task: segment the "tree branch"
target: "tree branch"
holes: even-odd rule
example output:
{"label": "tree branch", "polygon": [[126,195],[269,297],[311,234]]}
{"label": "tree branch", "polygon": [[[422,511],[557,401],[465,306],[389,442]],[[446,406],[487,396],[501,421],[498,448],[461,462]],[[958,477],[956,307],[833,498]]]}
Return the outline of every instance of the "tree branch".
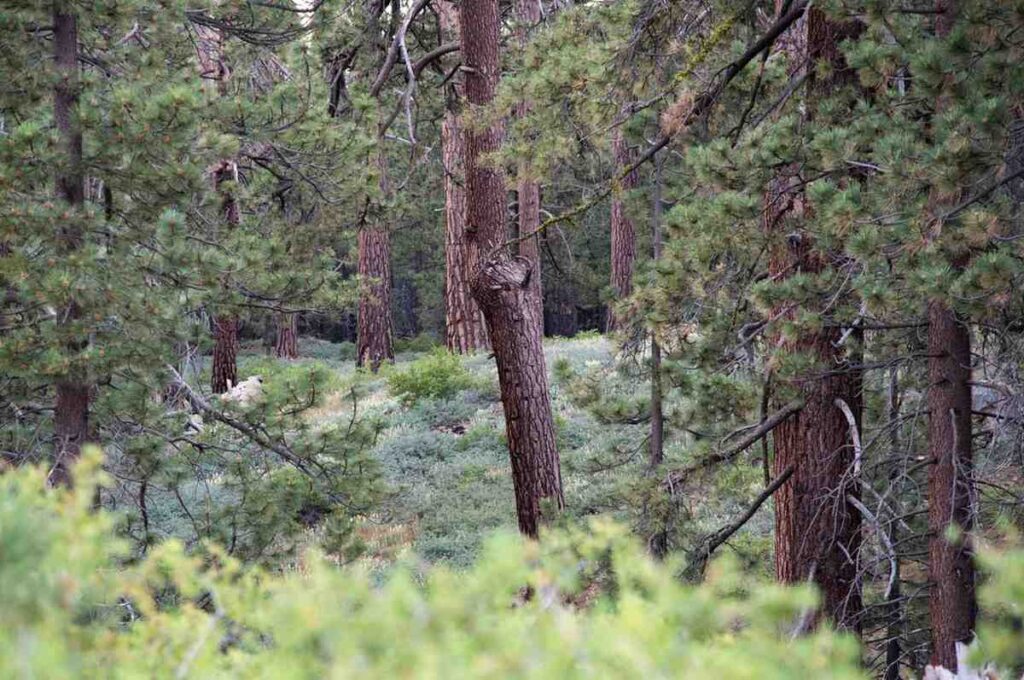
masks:
{"label": "tree branch", "polygon": [[768,417],[754,428],[735,445],[725,450],[704,457],[700,460],[685,467],[670,471],[661,484],[662,488],[673,494],[673,488],[695,473],[721,463],[730,461],[770,432],[779,425],[800,411],[804,406],[804,402],[800,400],[794,400]]}

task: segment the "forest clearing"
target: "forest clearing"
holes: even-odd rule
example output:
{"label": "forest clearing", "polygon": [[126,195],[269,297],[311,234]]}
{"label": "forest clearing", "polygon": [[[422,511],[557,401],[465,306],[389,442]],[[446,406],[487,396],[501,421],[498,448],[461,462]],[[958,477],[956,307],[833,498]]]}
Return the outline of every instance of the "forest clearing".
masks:
{"label": "forest clearing", "polygon": [[1024,1],[1020,0],[206,0],[11,0],[0,6],[0,591],[0,678],[792,678],[968,680],[1024,678]]}

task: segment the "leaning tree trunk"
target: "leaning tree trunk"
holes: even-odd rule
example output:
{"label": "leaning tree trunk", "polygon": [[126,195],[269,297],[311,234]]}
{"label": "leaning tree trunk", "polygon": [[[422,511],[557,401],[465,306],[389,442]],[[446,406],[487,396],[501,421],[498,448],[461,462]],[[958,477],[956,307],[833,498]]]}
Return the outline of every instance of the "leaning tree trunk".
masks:
{"label": "leaning tree trunk", "polygon": [[[445,198],[445,259],[446,345],[450,351],[465,354],[489,347],[484,319],[469,287],[466,265],[468,257],[465,229],[466,211],[463,164],[464,149],[458,111],[463,92],[461,80],[457,75],[446,95],[447,103],[441,131]],[[451,0],[442,0],[437,6],[442,30],[445,40],[457,39],[459,31],[458,8]]]}
{"label": "leaning tree trunk", "polygon": [[[794,471],[790,480],[781,486],[775,496],[775,561],[777,579],[784,583],[814,582],[822,593],[822,608],[803,623],[813,627],[823,614],[840,627],[859,631],[861,607],[857,560],[860,544],[860,515],[847,498],[859,495],[853,479],[854,452],[850,442],[850,425],[839,403],[843,404],[853,413],[858,431],[861,408],[861,374],[838,344],[842,332],[835,327],[801,332],[792,340],[775,333],[772,341],[780,355],[803,353],[814,359],[816,366],[809,373],[792,378],[788,387],[801,393],[805,408],[774,429],[774,475],[779,475],[791,467]],[[769,277],[776,282],[801,273],[818,274],[826,267],[825,256],[817,251],[811,235],[802,230],[802,222],[811,217],[799,163],[783,167],[769,184],[765,199],[765,228],[771,244]],[[824,95],[850,74],[836,45],[846,34],[847,27],[829,22],[821,10],[813,8],[783,36],[782,44],[796,68],[810,69],[808,89],[812,97]],[[830,75],[818,81],[814,70],[819,59],[831,63]],[[780,318],[794,318],[795,308],[775,310]]]}
{"label": "leaning tree trunk", "polygon": [[[476,227],[469,232],[471,289],[485,316],[498,369],[520,531],[529,536],[536,536],[547,504],[556,510],[565,507],[543,349],[540,312],[530,291],[530,279],[538,274],[532,261],[521,257],[513,258],[502,244],[506,238],[506,181],[500,169],[485,165],[482,157],[499,149],[501,140],[501,127],[494,124],[484,129],[470,128],[465,133],[467,192],[467,223]],[[487,106],[493,99],[500,77],[498,0],[479,0],[463,4],[461,34],[462,56],[466,74],[466,98],[472,106]]]}
{"label": "leaning tree trunk", "polygon": [[[614,306],[616,302],[628,297],[632,293],[634,266],[636,255],[636,242],[634,224],[627,214],[622,195],[634,189],[637,183],[636,171],[627,174],[620,181],[611,203],[611,286],[615,299],[609,304],[607,330],[611,333],[619,328],[622,320],[617,317]],[[612,145],[616,174],[620,173],[632,163],[631,153],[620,126],[614,131]]]}
{"label": "leaning tree trunk", "polygon": [[[83,152],[82,134],[78,119],[78,48],[77,19],[70,5],[58,0],[54,6],[53,19],[54,53],[58,77],[54,92],[54,120],[59,134],[62,153],[55,182],[58,198],[67,203],[69,218],[57,234],[58,251],[66,258],[82,246],[82,228],[78,222],[84,199]],[[48,478],[49,484],[70,484],[69,468],[79,456],[81,448],[88,436],[91,387],[85,369],[75,367],[77,354],[87,345],[87,338],[69,337],[65,343],[65,351],[72,355],[72,369],[57,379],[54,418],[55,447],[53,468]],[[59,318],[62,331],[82,316],[76,299],[69,297]]]}
{"label": "leaning tree trunk", "polygon": [[[520,176],[517,187],[518,223],[518,234],[520,238],[537,231],[540,225],[540,186],[538,182],[528,179],[525,174],[525,165],[520,164]],[[527,285],[531,305],[536,307],[536,318],[543,335],[543,314],[544,306],[541,267],[540,238],[538,234],[519,242],[519,255],[530,262],[533,272]],[[521,48],[527,44],[530,30],[541,21],[540,4],[537,0],[515,0],[515,8],[517,24],[517,38]],[[521,101],[516,106],[516,116],[523,117],[528,115],[532,107],[531,102]]]}
{"label": "leaning tree trunk", "polygon": [[298,315],[294,313],[283,313],[276,316],[276,331],[275,356],[279,358],[288,359],[294,359],[298,357],[297,341],[298,331]]}
{"label": "leaning tree trunk", "polygon": [[[929,455],[933,463],[929,473],[929,580],[932,584],[929,599],[932,645],[931,664],[957,669],[956,642],[968,642],[972,636],[976,618],[975,571],[969,542],[965,533],[972,528],[971,501],[973,494],[972,463],[972,435],[971,340],[968,326],[945,301],[935,300],[928,304],[928,441]],[[959,9],[955,0],[937,0],[936,34],[943,38],[949,35]],[[939,215],[958,200],[958,196],[944,196],[934,189],[930,200],[932,215]],[[953,267],[961,271],[967,264],[967,257],[957,257]],[[935,103],[937,114],[948,105],[944,96]],[[950,530],[961,535],[951,539]]]}

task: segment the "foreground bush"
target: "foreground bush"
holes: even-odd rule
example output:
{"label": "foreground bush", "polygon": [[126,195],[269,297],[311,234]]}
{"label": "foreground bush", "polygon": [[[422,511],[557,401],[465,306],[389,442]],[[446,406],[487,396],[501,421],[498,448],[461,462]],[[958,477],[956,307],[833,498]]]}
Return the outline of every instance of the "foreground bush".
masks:
{"label": "foreground bush", "polygon": [[[281,576],[245,567],[215,548],[188,556],[175,541],[158,545],[139,563],[123,565],[111,515],[91,510],[98,456],[92,453],[79,471],[77,491],[43,491],[41,470],[13,471],[0,478],[0,672],[3,678],[144,677],[222,677],[269,678],[376,677],[465,678],[469,677],[818,678],[860,678],[857,644],[828,630],[790,640],[792,625],[814,598],[808,591],[751,583],[719,564],[702,587],[684,587],[669,568],[650,561],[619,527],[598,520],[585,532],[551,532],[543,544],[527,543],[512,534],[493,537],[476,565],[462,574],[438,567],[422,574],[410,565],[375,587],[365,569],[338,567],[320,555],[309,554],[297,569]],[[1020,593],[1021,573],[1000,575],[1000,594]]]}

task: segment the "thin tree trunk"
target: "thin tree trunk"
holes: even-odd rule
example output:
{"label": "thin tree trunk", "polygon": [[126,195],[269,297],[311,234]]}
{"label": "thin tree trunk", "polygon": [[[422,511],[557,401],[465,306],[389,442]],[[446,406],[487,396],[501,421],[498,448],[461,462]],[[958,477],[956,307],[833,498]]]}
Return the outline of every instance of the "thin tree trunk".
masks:
{"label": "thin tree trunk", "polygon": [[[60,137],[63,157],[59,162],[55,183],[58,198],[68,203],[70,217],[58,233],[58,249],[65,258],[82,246],[82,229],[78,222],[84,199],[83,154],[82,134],[78,119],[78,45],[77,20],[72,8],[60,0],[56,0],[53,13],[54,53],[58,76],[54,91],[54,118]],[[52,485],[70,485],[69,468],[79,456],[89,432],[89,412],[91,389],[85,369],[77,366],[77,355],[87,344],[87,338],[67,339],[65,350],[71,355],[71,369],[57,379],[54,419],[55,446],[53,467],[47,481]],[[71,297],[59,317],[62,328],[71,325],[81,316],[78,303]]]}
{"label": "thin tree trunk", "polygon": [[[609,304],[607,330],[611,332],[619,329],[623,320],[617,318],[614,307],[615,303],[631,295],[636,254],[636,242],[634,226],[626,211],[622,196],[636,187],[637,178],[634,170],[623,178],[611,202],[611,286],[615,299]],[[632,155],[620,127],[615,129],[612,142],[613,155],[617,174],[632,163]]]}
{"label": "thin tree trunk", "polygon": [[[661,349],[653,332],[651,338],[651,420],[649,450],[649,464],[652,469],[661,464],[664,458],[664,421],[662,405],[663,395],[661,375]],[[662,174],[664,155],[654,159],[655,169],[655,176],[652,200],[652,255],[656,263],[660,258],[662,246],[661,229],[662,207]]]}
{"label": "thin tree trunk", "polygon": [[[442,153],[444,172],[445,206],[445,258],[446,345],[450,351],[465,354],[489,347],[484,319],[469,287],[466,265],[468,256],[465,229],[466,207],[463,162],[464,149],[458,111],[463,92],[462,79],[456,76],[446,96],[447,104],[442,126]],[[458,7],[450,0],[441,0],[437,5],[444,41],[458,40],[459,30]]]}
{"label": "thin tree trunk", "polygon": [[[782,354],[804,353],[816,359],[816,368],[809,374],[794,378],[790,386],[798,390],[806,403],[803,409],[774,430],[774,476],[793,467],[793,477],[775,493],[775,562],[777,579],[784,583],[814,582],[822,593],[822,609],[810,618],[813,626],[824,614],[840,627],[859,631],[861,602],[856,561],[860,546],[860,513],[845,499],[858,496],[858,487],[848,482],[854,461],[853,448],[848,445],[849,425],[836,400],[842,400],[852,411],[860,428],[861,375],[850,366],[849,358],[837,344],[841,334],[839,328],[805,331],[789,341],[777,333],[771,340]],[[800,273],[818,273],[826,266],[820,253],[815,251],[811,235],[800,230],[801,223],[810,216],[797,163],[783,168],[770,183],[766,193],[765,229],[772,242],[769,265],[770,278],[779,281]],[[814,69],[819,58],[831,62],[833,69],[826,80],[816,80],[813,70],[808,77],[811,96],[826,94],[840,79],[850,76],[836,45],[846,30],[828,21],[820,9],[811,8],[783,37],[783,48],[790,52],[791,63]],[[796,310],[777,310],[790,317]]]}
{"label": "thin tree trunk", "polygon": [[[540,225],[541,193],[539,183],[525,177],[525,165],[521,165],[517,188],[518,222],[518,233],[520,237],[536,231]],[[531,263],[533,273],[530,278],[527,288],[531,303],[536,309],[535,317],[543,335],[543,312],[544,308],[541,267],[540,239],[538,234],[519,243],[519,255]],[[516,35],[521,48],[528,43],[530,30],[541,21],[540,3],[536,0],[514,0],[517,24]],[[526,117],[533,106],[527,101],[520,101],[516,107],[516,117]]]}
{"label": "thin tree trunk", "polygon": [[[886,660],[884,680],[900,680],[900,669],[903,609],[901,601],[900,567],[899,553],[892,556],[895,561],[890,588],[885,593],[886,601],[885,605],[887,623]],[[899,369],[894,365],[890,370],[887,407],[890,433],[891,456],[895,459],[901,450],[899,421],[900,413],[899,380]],[[899,523],[895,518],[895,511],[887,524],[887,530],[889,541],[894,547],[899,545]],[[894,463],[890,472],[889,478],[891,486],[897,484],[901,471],[900,464]]]}
{"label": "thin tree trunk", "polygon": [[[512,257],[502,245],[506,238],[506,181],[500,169],[484,166],[481,157],[500,148],[501,130],[497,124],[484,129],[466,129],[465,138],[467,189],[467,223],[475,228],[467,232],[470,248],[471,289],[485,316],[497,364],[511,460],[520,532],[535,537],[545,516],[543,506],[549,502],[554,509],[565,507],[543,349],[539,309],[529,289],[530,279],[537,274],[531,261]],[[500,14],[497,0],[481,0],[463,4],[461,33],[462,55],[466,71],[466,96],[471,106],[485,106],[493,100],[500,75],[499,40]]]}
{"label": "thin tree trunk", "polygon": [[[972,435],[971,340],[968,325],[944,302],[935,299],[929,303],[928,361],[929,383],[927,394],[929,455],[933,462],[929,476],[929,579],[932,585],[929,597],[932,648],[931,663],[952,670],[957,668],[956,643],[970,641],[976,618],[975,572],[969,541],[965,533],[972,529],[971,502],[974,493],[972,474]],[[956,0],[936,0],[936,35],[943,39],[951,33],[959,8]],[[930,200],[933,215],[942,214],[945,206],[958,200],[957,196],[944,196],[934,189]],[[941,95],[935,106],[937,114],[947,107],[946,97]],[[952,265],[960,271],[967,265],[967,257],[959,257]],[[952,538],[951,531],[962,535]]]}
{"label": "thin tree trunk", "polygon": [[293,313],[283,313],[277,315],[275,353],[275,357],[286,359],[294,359],[298,357],[297,343],[298,331],[298,315]]}

